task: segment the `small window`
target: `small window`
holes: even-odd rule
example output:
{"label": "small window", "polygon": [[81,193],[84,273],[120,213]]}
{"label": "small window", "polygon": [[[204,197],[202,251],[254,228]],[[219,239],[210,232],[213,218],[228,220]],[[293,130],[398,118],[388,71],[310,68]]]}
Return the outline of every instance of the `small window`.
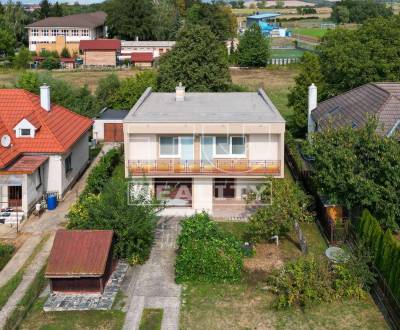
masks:
{"label": "small window", "polygon": [[72,160],[71,156],[73,155],[69,155],[65,160],[65,173],[66,175],[70,172],[72,171]]}
{"label": "small window", "polygon": [[235,137],[231,137],[232,153],[232,155],[244,155],[245,153],[245,138],[241,136],[233,136]]}
{"label": "small window", "polygon": [[217,136],[216,139],[216,155],[229,155],[230,151],[229,150],[229,140],[227,136]]}
{"label": "small window", "polygon": [[43,35],[44,36],[48,36],[49,34],[49,30],[45,29],[42,31]]}
{"label": "small window", "polygon": [[160,156],[166,156],[177,157],[179,154],[179,139],[178,137],[166,136],[161,136],[160,139]]}
{"label": "small window", "polygon": [[20,136],[31,136],[31,130],[29,129],[20,129]]}

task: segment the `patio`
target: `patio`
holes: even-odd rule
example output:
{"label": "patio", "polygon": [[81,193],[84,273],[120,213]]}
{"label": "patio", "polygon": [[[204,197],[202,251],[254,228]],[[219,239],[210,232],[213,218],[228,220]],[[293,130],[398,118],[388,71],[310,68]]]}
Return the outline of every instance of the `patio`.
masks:
{"label": "patio", "polygon": [[218,221],[230,220],[231,221],[248,221],[248,217],[256,211],[261,205],[253,203],[248,205],[245,201],[239,199],[229,198],[213,198],[213,218]]}

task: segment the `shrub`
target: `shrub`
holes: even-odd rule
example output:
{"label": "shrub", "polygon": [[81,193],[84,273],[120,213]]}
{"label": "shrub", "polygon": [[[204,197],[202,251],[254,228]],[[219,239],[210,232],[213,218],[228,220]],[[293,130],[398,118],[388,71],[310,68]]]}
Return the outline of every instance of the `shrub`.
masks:
{"label": "shrub", "polygon": [[179,252],[176,261],[176,281],[179,283],[187,281],[194,281],[214,283],[225,282],[235,282],[240,280],[243,267],[243,256],[240,242],[231,235],[221,231],[205,212],[188,218],[184,219],[182,223],[182,229],[178,241]]}
{"label": "shrub", "polygon": [[13,245],[7,244],[0,244],[0,270],[7,264],[11,257],[15,249]]}
{"label": "shrub", "polygon": [[84,193],[98,194],[101,192],[111,176],[114,169],[121,159],[121,151],[116,149],[112,149],[106,153],[100,160],[98,164],[93,168],[88,177]]}
{"label": "shrub", "polygon": [[274,271],[268,279],[271,289],[278,297],[274,307],[280,309],[288,308],[294,306],[307,307],[318,303],[331,301],[343,298],[361,298],[364,294],[364,289],[368,289],[369,285],[373,284],[374,276],[370,271],[366,262],[366,258],[359,258],[358,252],[357,255],[351,257],[349,261],[345,263],[331,265],[327,259],[318,259],[313,256],[299,259],[295,261],[287,263],[282,269]]}
{"label": "shrub", "polygon": [[43,62],[41,63],[40,67],[43,69],[51,70],[55,69],[59,69],[60,67],[60,59],[55,57],[50,56],[46,58],[45,58]]}

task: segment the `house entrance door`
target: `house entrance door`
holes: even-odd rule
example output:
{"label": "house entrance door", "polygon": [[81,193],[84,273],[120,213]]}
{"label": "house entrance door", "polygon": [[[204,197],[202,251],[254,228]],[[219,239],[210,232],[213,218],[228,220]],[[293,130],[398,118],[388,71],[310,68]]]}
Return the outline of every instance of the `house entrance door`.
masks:
{"label": "house entrance door", "polygon": [[214,180],[214,197],[217,198],[235,198],[235,179],[231,178],[217,178],[215,179]]}
{"label": "house entrance door", "polygon": [[22,186],[8,186],[8,206],[11,207],[21,207],[22,205]]}

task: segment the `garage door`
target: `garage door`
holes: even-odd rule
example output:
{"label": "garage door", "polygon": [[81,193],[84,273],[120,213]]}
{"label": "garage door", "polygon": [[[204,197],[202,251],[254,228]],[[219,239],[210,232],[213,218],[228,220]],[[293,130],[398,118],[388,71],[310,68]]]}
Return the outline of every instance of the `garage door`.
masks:
{"label": "garage door", "polygon": [[121,123],[105,123],[104,126],[104,141],[107,142],[123,142],[123,124]]}

